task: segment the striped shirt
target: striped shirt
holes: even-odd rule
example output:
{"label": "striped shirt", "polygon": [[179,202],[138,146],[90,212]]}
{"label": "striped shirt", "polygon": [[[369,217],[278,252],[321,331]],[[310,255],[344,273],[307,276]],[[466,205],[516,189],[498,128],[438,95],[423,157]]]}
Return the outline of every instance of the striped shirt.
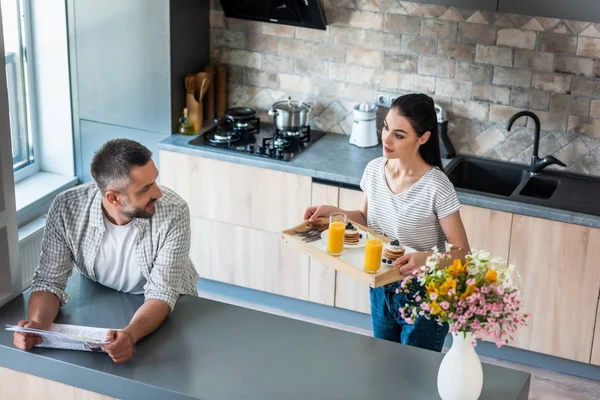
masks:
{"label": "striped shirt", "polygon": [[369,227],[392,239],[397,239],[402,244],[418,251],[429,251],[436,245],[440,250],[444,249],[446,237],[440,225],[439,220],[452,214],[461,208],[454,188],[445,173],[435,166],[417,181],[413,186],[398,194],[394,194],[390,189],[386,181],[385,170],[386,159],[382,157],[371,161],[365,169],[360,185],[362,191],[366,194],[368,199],[367,222]]}

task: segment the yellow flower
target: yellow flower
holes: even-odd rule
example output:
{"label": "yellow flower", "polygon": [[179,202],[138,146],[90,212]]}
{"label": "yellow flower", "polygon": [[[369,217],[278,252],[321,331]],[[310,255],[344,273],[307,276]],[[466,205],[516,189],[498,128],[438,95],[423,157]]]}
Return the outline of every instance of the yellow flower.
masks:
{"label": "yellow flower", "polygon": [[430,302],[431,312],[434,316],[435,315],[439,314],[442,310],[441,306],[435,301],[434,300],[431,304]]}
{"label": "yellow flower", "polygon": [[458,274],[462,272],[466,272],[466,263],[463,265],[460,259],[455,259],[452,265],[448,267],[448,271],[454,278],[458,277]]}
{"label": "yellow flower", "polygon": [[496,283],[497,279],[497,272],[494,270],[488,270],[485,275],[485,280],[486,280],[491,283]]}
{"label": "yellow flower", "polygon": [[435,282],[432,281],[426,285],[427,292],[430,293],[438,293],[438,289],[436,287]]}
{"label": "yellow flower", "polygon": [[443,295],[447,295],[450,289],[452,289],[456,290],[456,282],[455,280],[451,278],[447,278],[447,280],[441,285],[439,290],[439,294]]}
{"label": "yellow flower", "polygon": [[461,295],[459,299],[461,301],[465,300],[466,298],[475,292],[476,285],[470,285],[469,287],[468,285],[464,293],[462,294]]}

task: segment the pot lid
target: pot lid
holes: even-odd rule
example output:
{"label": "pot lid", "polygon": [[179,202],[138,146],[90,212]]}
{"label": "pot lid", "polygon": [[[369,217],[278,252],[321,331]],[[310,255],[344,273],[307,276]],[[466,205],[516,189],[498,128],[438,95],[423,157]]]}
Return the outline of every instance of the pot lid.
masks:
{"label": "pot lid", "polygon": [[291,99],[291,97],[287,100],[279,101],[273,105],[273,108],[277,110],[289,112],[309,111],[312,107],[306,103]]}

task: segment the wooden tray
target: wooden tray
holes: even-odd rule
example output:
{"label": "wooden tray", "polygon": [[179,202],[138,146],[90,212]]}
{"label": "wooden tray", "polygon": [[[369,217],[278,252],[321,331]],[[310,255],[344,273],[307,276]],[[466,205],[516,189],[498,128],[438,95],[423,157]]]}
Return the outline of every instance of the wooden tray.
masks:
{"label": "wooden tray", "polygon": [[[380,271],[375,274],[365,272],[363,268],[365,248],[344,248],[342,255],[337,257],[330,255],[327,251],[327,246],[326,242],[320,239],[311,243],[302,242],[303,237],[297,235],[306,232],[313,227],[308,221],[304,221],[303,223],[295,227],[282,232],[282,241],[287,244],[292,246],[301,252],[342,273],[357,281],[363,282],[374,288],[398,281],[405,277],[388,264],[382,264]],[[353,221],[349,221],[363,231],[373,234],[382,235]],[[328,225],[328,219],[322,219],[316,224],[320,224]],[[410,253],[416,251],[405,246],[405,252]],[[383,237],[384,244],[391,241],[388,237]]]}

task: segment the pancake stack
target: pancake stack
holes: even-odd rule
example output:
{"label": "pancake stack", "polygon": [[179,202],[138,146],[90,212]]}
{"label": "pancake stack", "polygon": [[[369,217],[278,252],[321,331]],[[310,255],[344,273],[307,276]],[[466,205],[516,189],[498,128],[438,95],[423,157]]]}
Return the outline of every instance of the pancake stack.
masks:
{"label": "pancake stack", "polygon": [[361,237],[358,228],[350,223],[349,222],[346,226],[345,234],[344,239],[344,244],[349,245],[358,245]]}
{"label": "pancake stack", "polygon": [[391,264],[398,258],[405,254],[405,250],[403,246],[399,244],[398,240],[394,240],[386,245],[383,250],[383,257],[382,262],[384,263]]}

